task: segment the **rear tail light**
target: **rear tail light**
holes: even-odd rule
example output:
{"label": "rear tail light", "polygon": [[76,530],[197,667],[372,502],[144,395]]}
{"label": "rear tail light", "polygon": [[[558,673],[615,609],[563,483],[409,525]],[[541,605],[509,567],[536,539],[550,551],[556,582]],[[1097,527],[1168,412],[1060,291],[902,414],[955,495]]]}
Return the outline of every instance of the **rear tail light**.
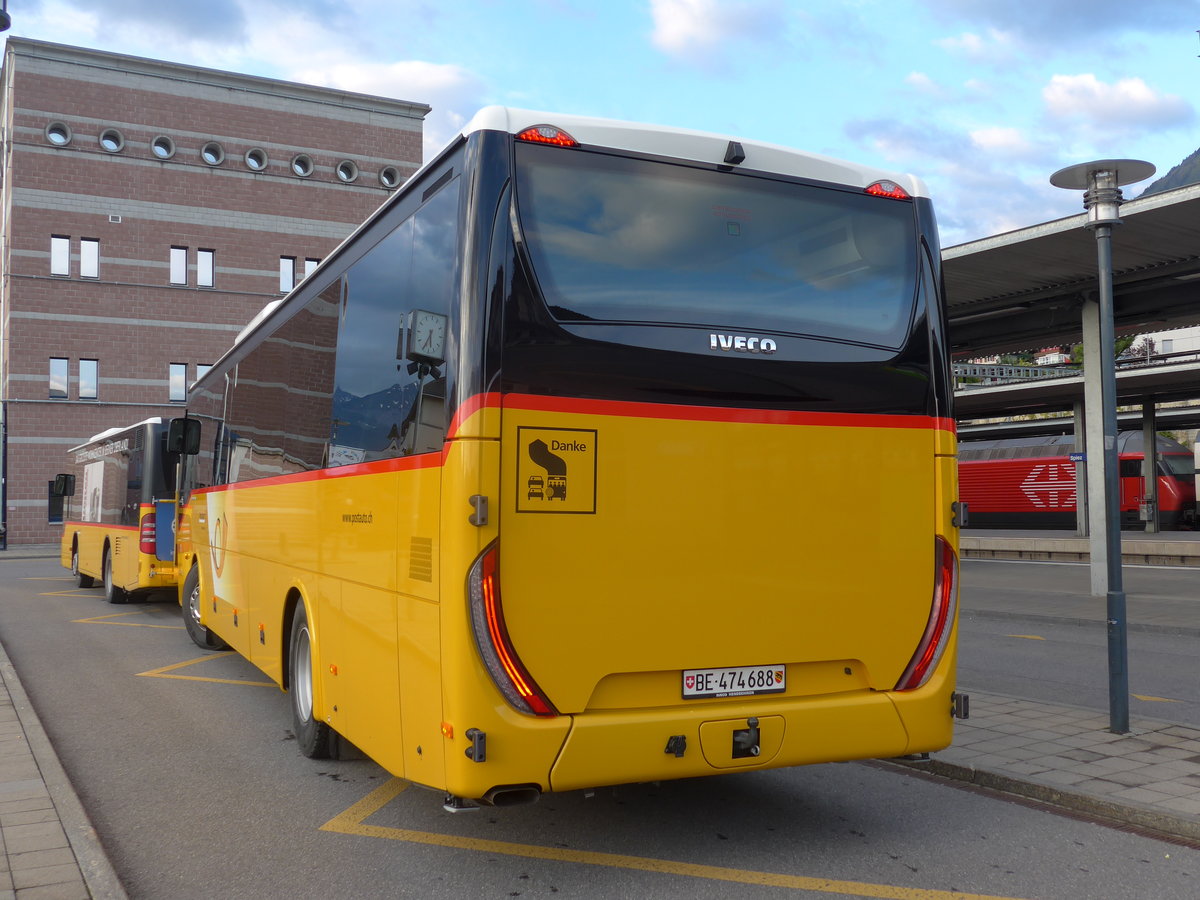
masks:
{"label": "rear tail light", "polygon": [[156,554],[156,515],[152,512],[143,517],[141,521],[139,540],[139,549],[142,554]]}
{"label": "rear tail light", "polygon": [[476,559],[468,575],[468,594],[472,627],[482,659],[492,678],[508,702],[518,711],[538,716],[551,717],[558,714],[518,658],[506,628],[502,609],[498,571],[498,543],[494,542]]}
{"label": "rear tail light", "polygon": [[951,545],[943,538],[938,536],[936,542],[934,590],[930,614],[925,631],[911,660],[895,689],[899,691],[915,690],[925,684],[936,668],[948,644],[956,612],[958,559]]}
{"label": "rear tail light", "polygon": [[516,135],[517,140],[563,147],[578,147],[578,142],[566,132],[554,126],[548,125],[536,125],[525,129]]}
{"label": "rear tail light", "polygon": [[907,191],[901,186],[894,182],[889,180],[881,180],[875,182],[867,187],[864,192],[870,195],[901,200],[908,200],[912,198]]}

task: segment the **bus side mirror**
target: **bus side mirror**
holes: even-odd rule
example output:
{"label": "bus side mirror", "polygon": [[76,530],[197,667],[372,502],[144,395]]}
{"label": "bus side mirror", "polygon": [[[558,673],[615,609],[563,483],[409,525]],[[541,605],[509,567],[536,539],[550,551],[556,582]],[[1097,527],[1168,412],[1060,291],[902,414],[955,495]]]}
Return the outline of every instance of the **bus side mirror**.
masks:
{"label": "bus side mirror", "polygon": [[56,474],[52,491],[54,496],[65,497],[75,496],[75,475],[71,474]]}
{"label": "bus side mirror", "polygon": [[189,455],[196,455],[200,451],[201,429],[199,420],[184,418],[173,418],[169,423],[167,437],[167,452]]}

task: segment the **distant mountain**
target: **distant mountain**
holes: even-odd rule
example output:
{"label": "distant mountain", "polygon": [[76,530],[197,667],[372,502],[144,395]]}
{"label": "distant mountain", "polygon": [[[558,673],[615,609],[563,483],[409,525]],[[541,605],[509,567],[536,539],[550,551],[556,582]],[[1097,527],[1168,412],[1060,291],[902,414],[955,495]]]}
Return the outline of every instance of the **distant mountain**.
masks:
{"label": "distant mountain", "polygon": [[1146,196],[1195,183],[1200,183],[1200,148],[1190,155],[1160,178],[1149,185],[1139,196]]}
{"label": "distant mountain", "polygon": [[365,450],[369,452],[380,451],[386,447],[393,429],[398,429],[411,410],[417,394],[416,384],[397,385],[360,398],[339,388],[335,391],[333,401],[333,412],[336,423],[336,443]]}

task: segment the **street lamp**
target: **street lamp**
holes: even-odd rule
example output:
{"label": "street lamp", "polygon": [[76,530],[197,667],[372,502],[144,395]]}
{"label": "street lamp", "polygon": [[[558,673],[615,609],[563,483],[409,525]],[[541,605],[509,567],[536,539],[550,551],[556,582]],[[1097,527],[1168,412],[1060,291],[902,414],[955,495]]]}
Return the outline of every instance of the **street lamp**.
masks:
{"label": "street lamp", "polygon": [[[1056,171],[1049,180],[1056,187],[1083,191],[1088,227],[1094,231],[1097,245],[1099,290],[1099,359],[1103,446],[1103,497],[1104,541],[1092,532],[1093,548],[1106,547],[1107,579],[1106,583],[1109,683],[1110,731],[1126,734],[1129,730],[1126,599],[1122,584],[1117,436],[1111,234],[1112,225],[1120,223],[1121,186],[1143,180],[1155,174],[1155,166],[1145,160],[1107,159],[1078,164]],[[1089,454],[1097,449],[1089,442]],[[1094,422],[1094,411],[1087,418]],[[1092,361],[1085,357],[1085,366]]]}

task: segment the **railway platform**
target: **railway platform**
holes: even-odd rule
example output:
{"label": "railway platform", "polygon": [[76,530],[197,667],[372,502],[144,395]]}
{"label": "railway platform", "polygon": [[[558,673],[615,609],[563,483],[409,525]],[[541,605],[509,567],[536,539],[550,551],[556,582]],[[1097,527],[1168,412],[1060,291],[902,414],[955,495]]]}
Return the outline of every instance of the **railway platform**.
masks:
{"label": "railway platform", "polygon": [[[960,551],[963,558],[1016,559],[1054,561],[1086,562],[1090,559],[1089,538],[1076,536],[1073,530],[967,529],[960,533]],[[1149,534],[1139,530],[1122,531],[1121,541],[1123,562],[1128,565],[1159,565],[1200,567],[1200,531],[1167,531]]]}

